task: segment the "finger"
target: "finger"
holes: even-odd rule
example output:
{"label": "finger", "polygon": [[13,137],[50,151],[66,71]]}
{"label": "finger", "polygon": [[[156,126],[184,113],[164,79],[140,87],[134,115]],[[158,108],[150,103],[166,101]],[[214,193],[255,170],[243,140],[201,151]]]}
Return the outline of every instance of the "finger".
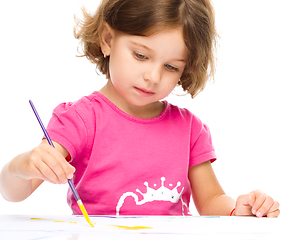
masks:
{"label": "finger", "polygon": [[251,206],[251,208],[254,204],[256,199],[256,196],[252,193],[248,193],[250,194],[241,195],[238,197],[237,202],[238,205],[246,207]]}
{"label": "finger", "polygon": [[237,198],[236,205],[235,214],[238,216],[247,216],[252,215],[252,211],[251,210],[253,205],[255,201],[255,195],[252,193],[248,193],[250,194],[241,195]]}
{"label": "finger", "polygon": [[279,211],[280,204],[276,201],[275,200],[272,206],[269,210],[265,215],[268,217],[277,217],[280,213],[280,209]]}
{"label": "finger", "polygon": [[54,173],[49,167],[48,165],[47,165],[43,162],[39,162],[36,167],[38,173],[37,176],[34,177],[42,179],[45,181],[47,181],[54,184],[58,183],[58,179],[56,175]]}
{"label": "finger", "polygon": [[256,195],[252,192],[248,194],[246,198],[246,205],[248,205],[252,207],[254,204],[256,200]]}
{"label": "finger", "polygon": [[48,153],[44,155],[41,160],[42,162],[39,163],[39,169],[46,178],[57,184],[61,183],[65,183],[67,182],[66,178],[67,179],[66,175],[61,166],[58,160],[54,155],[58,157],[60,157],[59,156],[54,148],[49,148],[47,152]]}
{"label": "finger", "polygon": [[[23,178],[29,180],[35,178],[41,179],[52,183],[56,183],[49,178],[47,178],[43,172],[47,171],[48,172],[48,166],[46,166],[45,162],[44,164],[39,156],[40,154],[41,156],[41,152],[39,149],[35,148],[29,154],[29,161],[24,162],[22,168],[25,170],[20,173],[23,173],[18,175],[22,177]],[[49,173],[46,174],[51,176],[52,174]]]}
{"label": "finger", "polygon": [[275,218],[279,216],[280,215],[280,211],[278,208],[276,211],[268,213],[267,216],[269,218]]}
{"label": "finger", "polygon": [[49,155],[48,158],[46,155],[45,163],[50,166],[57,176],[60,183],[65,183],[67,182],[67,178],[72,178],[75,170],[75,168],[69,164],[61,153],[54,148],[53,148],[49,146],[45,146],[43,147],[47,147],[47,151]]}
{"label": "finger", "polygon": [[[68,178],[73,178],[73,173],[75,172],[75,168],[67,162],[64,156],[59,152],[56,149],[52,148],[48,150],[50,154],[57,162],[56,165],[54,162],[54,167],[55,165],[56,169],[51,168],[55,171],[57,175],[57,170],[59,171],[58,174],[61,174],[59,175],[58,176],[59,180],[62,181],[66,180]],[[57,168],[57,164],[58,162],[61,167],[61,169]],[[61,170],[63,170],[64,174],[63,176]]]}
{"label": "finger", "polygon": [[257,217],[261,217],[265,215],[273,205],[274,204],[274,200],[271,197],[264,194],[260,194],[262,195],[259,195],[253,207],[252,211]]}
{"label": "finger", "polygon": [[64,172],[65,172],[66,178],[71,179],[73,178],[73,175],[75,171],[75,169],[72,165],[67,162],[65,158],[61,155],[61,158],[58,159],[61,166]]}
{"label": "finger", "polygon": [[[43,163],[45,163],[47,167],[47,169],[44,168],[44,170],[43,174],[47,177],[51,177],[51,179],[57,183],[66,183],[67,181],[67,177],[61,165],[58,160],[51,155],[49,155],[42,159]],[[50,173],[52,172],[53,174]],[[42,164],[41,166],[43,166]]]}
{"label": "finger", "polygon": [[57,158],[60,162],[62,167],[64,170],[68,179],[73,178],[73,173],[75,172],[75,168],[70,164],[67,162],[71,160],[72,159],[68,159],[68,161],[66,157],[63,156],[70,156],[69,152],[63,146],[58,143],[53,141],[54,146],[55,146],[57,157]]}

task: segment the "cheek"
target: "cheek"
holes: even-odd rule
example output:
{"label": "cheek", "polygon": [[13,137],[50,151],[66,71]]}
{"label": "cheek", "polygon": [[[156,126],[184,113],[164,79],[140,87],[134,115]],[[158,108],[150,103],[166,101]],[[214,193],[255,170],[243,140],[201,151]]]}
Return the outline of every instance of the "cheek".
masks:
{"label": "cheek", "polygon": [[[110,73],[113,77],[116,76],[116,77],[118,76],[121,78],[126,75],[126,76],[134,69],[133,66],[133,65],[130,60],[132,60],[125,54],[114,54],[112,58],[112,56],[110,56],[109,69]],[[116,57],[117,55],[121,57]]]}
{"label": "cheek", "polygon": [[126,70],[124,65],[123,64],[119,64],[119,61],[115,61],[117,60],[115,59],[110,58],[109,67],[110,79],[115,86],[118,82],[120,82],[123,77]]}
{"label": "cheek", "polygon": [[165,85],[170,89],[174,89],[177,85],[180,79],[181,75],[177,73],[174,74],[170,73],[172,74],[168,74],[168,76],[166,76],[165,80],[166,84]]}
{"label": "cheek", "polygon": [[169,77],[168,75],[167,79],[166,77],[163,85],[162,83],[160,87],[163,89],[159,89],[162,91],[165,96],[165,97],[169,95],[175,88],[176,87],[178,82],[180,78],[179,76],[175,76],[175,77],[173,76]]}

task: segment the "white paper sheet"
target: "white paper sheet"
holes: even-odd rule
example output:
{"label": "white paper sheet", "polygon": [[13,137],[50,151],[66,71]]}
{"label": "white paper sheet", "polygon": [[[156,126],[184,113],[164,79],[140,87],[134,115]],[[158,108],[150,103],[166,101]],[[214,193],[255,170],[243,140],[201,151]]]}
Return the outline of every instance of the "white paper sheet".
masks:
{"label": "white paper sheet", "polygon": [[284,240],[284,225],[283,219],[269,219],[265,218],[259,219],[252,217],[182,217],[160,216],[136,216],[126,217],[104,216],[90,216],[91,221],[96,224],[94,228],[90,226],[82,216],[24,216],[0,215],[0,240],[28,240],[37,239],[58,240],[56,239],[69,240],[106,239],[105,237],[117,239],[145,239],[149,240],[154,239],[172,240],[185,239],[202,239],[251,240],[257,239]]}

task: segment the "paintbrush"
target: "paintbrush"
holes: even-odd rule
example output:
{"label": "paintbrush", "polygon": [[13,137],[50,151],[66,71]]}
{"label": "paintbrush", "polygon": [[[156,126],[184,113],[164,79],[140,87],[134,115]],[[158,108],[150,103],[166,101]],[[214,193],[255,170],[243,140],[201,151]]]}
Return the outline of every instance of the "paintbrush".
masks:
{"label": "paintbrush", "polygon": [[[93,227],[94,227],[93,223],[91,222],[86,210],[75,188],[72,181],[69,179],[68,178],[68,183],[78,204],[85,218],[89,224]],[[30,99],[29,102],[39,123],[49,144],[54,148],[55,148],[44,126],[34,105],[32,101]]]}

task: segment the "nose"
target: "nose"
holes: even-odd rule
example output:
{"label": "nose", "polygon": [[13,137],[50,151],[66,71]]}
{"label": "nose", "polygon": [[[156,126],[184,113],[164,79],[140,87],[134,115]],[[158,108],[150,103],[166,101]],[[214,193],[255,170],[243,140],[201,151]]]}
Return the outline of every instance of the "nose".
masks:
{"label": "nose", "polygon": [[145,81],[149,81],[156,84],[159,83],[160,83],[162,74],[161,70],[162,71],[161,67],[158,65],[152,65],[148,66],[148,67],[144,73],[144,79]]}

